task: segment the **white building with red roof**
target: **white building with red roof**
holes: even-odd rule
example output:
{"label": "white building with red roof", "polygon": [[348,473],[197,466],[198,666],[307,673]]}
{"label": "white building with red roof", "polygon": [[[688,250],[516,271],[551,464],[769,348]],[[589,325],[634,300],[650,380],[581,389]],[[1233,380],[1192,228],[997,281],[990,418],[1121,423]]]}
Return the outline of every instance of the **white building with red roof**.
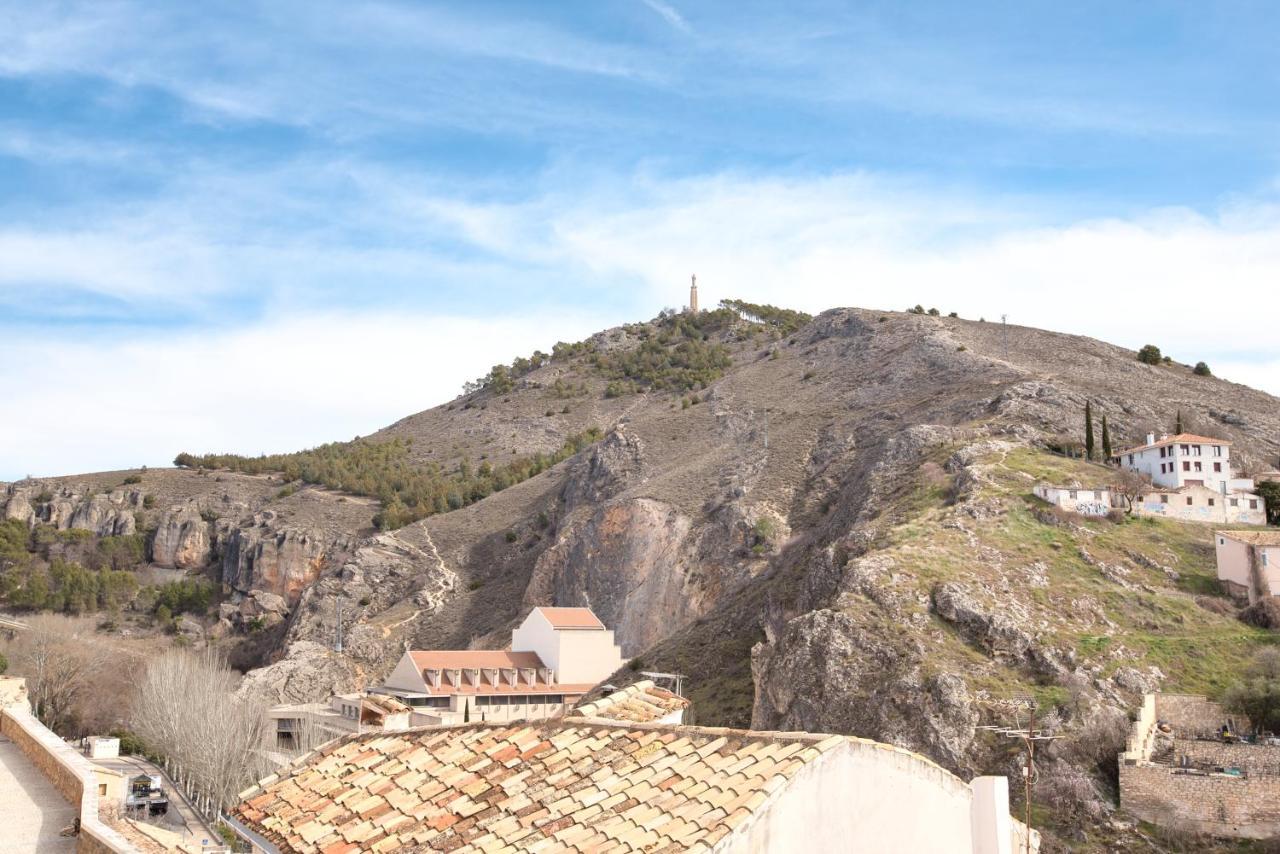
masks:
{"label": "white building with red roof", "polygon": [[415,724],[449,724],[470,721],[504,721],[545,719],[563,714],[594,686],[623,666],[624,660],[613,634],[589,608],[535,608],[512,634],[510,650],[407,650],[378,691],[399,698],[413,709]]}
{"label": "white building with red roof", "polygon": [[1252,492],[1253,480],[1233,478],[1230,460],[1231,441],[1183,433],[1157,439],[1154,434],[1149,434],[1144,445],[1120,451],[1115,455],[1124,468],[1149,476],[1154,485],[1176,490],[1188,486],[1199,486],[1224,495],[1230,492]]}

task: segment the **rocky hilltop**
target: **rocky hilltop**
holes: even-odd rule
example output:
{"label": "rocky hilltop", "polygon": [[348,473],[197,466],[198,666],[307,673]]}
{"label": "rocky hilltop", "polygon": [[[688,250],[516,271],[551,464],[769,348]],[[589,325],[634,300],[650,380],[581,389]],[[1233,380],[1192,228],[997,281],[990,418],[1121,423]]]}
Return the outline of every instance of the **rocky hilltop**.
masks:
{"label": "rocky hilltop", "polygon": [[[689,330],[670,317],[613,330],[492,374],[482,386],[445,405],[408,417],[359,443],[402,443],[407,464],[446,474],[549,454],[594,427],[600,440],[533,476],[426,508],[424,519],[377,531],[378,500],[271,475],[195,468],[145,472],[134,486],[117,473],[11,484],[0,502],[5,517],[110,535],[149,530],[149,558],[159,566],[210,573],[227,591],[216,633],[230,637],[265,625],[275,630],[246,686],[287,700],[313,699],[382,675],[405,646],[502,646],[512,625],[534,604],[589,605],[610,625],[636,664],[687,673],[699,723],[847,732],[909,746],[963,773],[1010,771],[1011,753],[975,729],[996,697],[1032,693],[1051,711],[1048,726],[1087,735],[1065,744],[1045,767],[1065,809],[1099,821],[1106,810],[1106,764],[1129,707],[1148,688],[1217,690],[1267,632],[1244,625],[1214,589],[1207,529],[1178,523],[1064,519],[1045,514],[1028,495],[1036,478],[1106,483],[1108,469],[1058,455],[1080,444],[1085,401],[1107,419],[1117,448],[1171,428],[1178,412],[1187,430],[1231,440],[1237,469],[1263,468],[1280,454],[1280,400],[1174,363],[1145,365],[1131,351],[1087,338],[958,318],[840,309],[783,323],[738,311]],[[635,373],[625,354],[657,352],[653,341],[699,365],[692,383]]]}

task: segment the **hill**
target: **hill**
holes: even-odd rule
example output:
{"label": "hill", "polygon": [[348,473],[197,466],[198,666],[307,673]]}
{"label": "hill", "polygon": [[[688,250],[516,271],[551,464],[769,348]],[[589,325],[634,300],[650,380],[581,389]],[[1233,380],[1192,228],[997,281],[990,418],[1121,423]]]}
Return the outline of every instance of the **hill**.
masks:
{"label": "hill", "polygon": [[[1141,364],[1133,352],[1087,338],[957,318],[839,308],[814,318],[736,303],[732,309],[625,326],[499,367],[451,403],[410,416],[372,436],[277,460],[186,456],[190,468],[140,473],[85,476],[9,486],[5,514],[67,527],[77,507],[100,504],[95,533],[114,534],[122,512],[132,514],[154,560],[212,575],[230,594],[208,635],[249,647],[250,688],[305,700],[380,675],[406,643],[421,646],[501,646],[514,622],[533,604],[588,604],[615,629],[629,657],[688,675],[698,722],[845,732],[903,744],[961,772],[1016,773],[1009,750],[977,729],[988,699],[1031,692],[1067,738],[1045,764],[1043,789],[1063,833],[1086,834],[1093,845],[1116,844],[1105,835],[1108,769],[1129,708],[1150,687],[1219,692],[1270,633],[1244,625],[1214,585],[1210,529],[1189,523],[1071,519],[1043,513],[1029,493],[1036,478],[1095,483],[1108,470],[1058,454],[1079,445],[1085,401],[1107,417],[1117,447],[1171,428],[1179,411],[1187,430],[1232,440],[1236,466],[1261,468],[1280,454],[1280,405],[1269,395],[1174,364]],[[343,622],[344,654],[328,649]]]}

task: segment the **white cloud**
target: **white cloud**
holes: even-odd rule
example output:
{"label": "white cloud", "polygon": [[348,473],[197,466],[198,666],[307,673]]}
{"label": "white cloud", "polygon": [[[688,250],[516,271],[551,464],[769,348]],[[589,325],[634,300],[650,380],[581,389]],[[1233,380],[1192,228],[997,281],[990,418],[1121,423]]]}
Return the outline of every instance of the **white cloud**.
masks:
{"label": "white cloud", "polygon": [[686,19],[671,5],[660,0],[643,0],[641,1],[674,28],[684,33],[691,33],[691,28]]}
{"label": "white cloud", "polygon": [[0,364],[25,367],[7,374],[4,411],[0,421],[0,480],[171,463],[178,451],[229,451],[252,454],[293,450],[373,432],[407,415],[455,397],[464,381],[485,374],[492,365],[538,349],[548,351],[557,340],[577,340],[621,319],[565,312],[550,316],[457,317],[440,314],[386,313],[298,316],[233,330],[121,336],[78,343],[45,335],[0,338]]}

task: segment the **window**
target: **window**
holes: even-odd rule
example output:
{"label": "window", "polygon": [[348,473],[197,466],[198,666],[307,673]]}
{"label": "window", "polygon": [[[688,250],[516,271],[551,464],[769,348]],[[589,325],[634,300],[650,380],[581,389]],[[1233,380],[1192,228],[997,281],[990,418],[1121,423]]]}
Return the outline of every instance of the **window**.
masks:
{"label": "window", "polygon": [[1202,446],[1198,445],[1195,445],[1193,451],[1195,456],[1202,456]]}
{"label": "window", "polygon": [[1186,444],[1181,444],[1180,449],[1181,453],[1186,454],[1190,454],[1190,446]]}
{"label": "window", "polygon": [[1166,448],[1162,446],[1160,449],[1160,458],[1162,459],[1166,457]]}
{"label": "window", "polygon": [[1182,466],[1184,472],[1190,472],[1190,462],[1186,461],[1183,461]]}
{"label": "window", "polygon": [[1263,551],[1261,555],[1261,563],[1264,567],[1268,566],[1268,555],[1266,551]]}
{"label": "window", "polygon": [[1214,468],[1213,469],[1215,473],[1222,473],[1222,465],[1220,462],[1216,462],[1213,464]]}
{"label": "window", "polygon": [[1131,466],[1134,462],[1134,456],[1135,455],[1132,454],[1128,455],[1128,461]]}
{"label": "window", "polygon": [[[107,792],[107,784],[99,784],[98,788],[98,792],[99,796],[106,796]],[[1265,563],[1265,554],[1264,556],[1264,565]]]}
{"label": "window", "polygon": [[475,703],[477,707],[487,706],[491,705],[491,698],[488,696],[477,696]]}
{"label": "window", "polygon": [[1213,454],[1216,458],[1222,456],[1223,447],[1216,445],[1212,446],[1213,450]]}
{"label": "window", "polygon": [[1250,509],[1255,510],[1257,509],[1258,502],[1255,500],[1250,500],[1249,505],[1250,503]]}
{"label": "window", "polygon": [[1189,506],[1193,506],[1193,497],[1191,496],[1187,496],[1186,500],[1186,504]]}
{"label": "window", "polygon": [[1166,494],[1162,494],[1160,497],[1162,504],[1169,504],[1169,496]]}
{"label": "window", "polygon": [[1077,499],[1077,491],[1075,490],[1071,490],[1070,489],[1069,494],[1070,499],[1074,500]]}
{"label": "window", "polygon": [[[1238,499],[1230,499],[1230,507],[1238,507]],[[1222,544],[1226,544],[1224,540]]]}
{"label": "window", "polygon": [[1225,538],[1219,538],[1219,545],[1225,545]]}
{"label": "window", "polygon": [[1216,506],[1214,498],[1209,498],[1208,501],[1208,506],[1212,507]]}
{"label": "window", "polygon": [[554,705],[558,705],[563,703],[564,699],[563,695],[557,695],[552,694],[548,695],[545,695],[544,700],[547,704]]}
{"label": "window", "polygon": [[1194,469],[1197,473],[1202,471],[1202,464],[1199,460],[1194,463]]}

